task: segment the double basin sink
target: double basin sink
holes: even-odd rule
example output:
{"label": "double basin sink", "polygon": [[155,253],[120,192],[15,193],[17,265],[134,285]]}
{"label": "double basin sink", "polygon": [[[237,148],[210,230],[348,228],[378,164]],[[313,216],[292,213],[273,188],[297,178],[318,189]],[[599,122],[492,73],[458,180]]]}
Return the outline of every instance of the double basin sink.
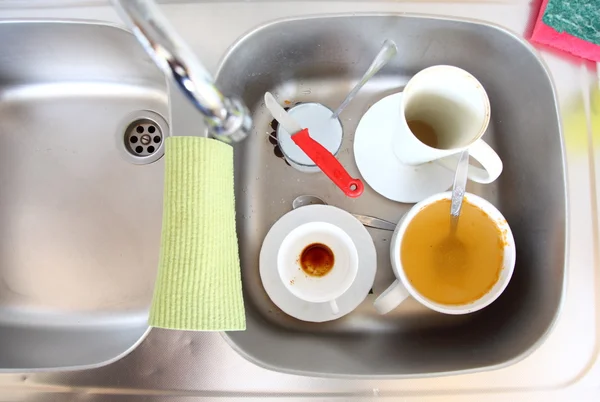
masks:
{"label": "double basin sink", "polygon": [[[354,376],[427,376],[495,368],[520,360],[544,340],[559,312],[565,279],[566,205],[565,170],[556,102],[548,73],[529,46],[516,36],[496,27],[464,21],[388,14],[382,15],[327,16],[285,20],[260,27],[237,42],[226,55],[217,74],[218,85],[227,94],[239,95],[251,110],[256,132],[235,147],[237,220],[248,330],[223,334],[233,348],[256,364],[279,371],[313,375]],[[99,366],[119,358],[137,345],[148,331],[146,322],[157,265],[161,223],[163,169],[160,143],[168,133],[169,93],[164,79],[131,35],[113,26],[72,22],[0,22],[0,116],[0,210],[3,244],[0,254],[0,370],[63,369]],[[377,315],[371,301],[394,280],[388,251],[391,233],[369,228],[377,248],[378,263],[373,292],[356,311],[338,320],[318,324],[299,321],[284,314],[269,300],[259,279],[258,258],[262,240],[274,222],[291,209],[291,201],[300,194],[314,194],[345,210],[397,221],[411,206],[387,200],[368,187],[359,199],[347,199],[323,174],[301,174],[286,164],[269,139],[271,117],[262,100],[266,90],[276,94],[282,103],[318,101],[334,109],[362,75],[384,40],[395,40],[400,54],[368,83],[341,116],[345,136],[339,158],[352,176],[359,177],[352,153],[353,132],[365,111],[380,98],[401,90],[412,74],[432,64],[452,64],[471,72],[486,87],[493,111],[486,139],[504,161],[504,172],[493,185],[470,184],[468,190],[486,198],[499,208],[512,226],[517,248],[517,264],[509,286],[496,302],[479,312],[459,317],[433,313],[410,299],[386,316]],[[162,137],[152,151],[136,149],[152,126]]]}

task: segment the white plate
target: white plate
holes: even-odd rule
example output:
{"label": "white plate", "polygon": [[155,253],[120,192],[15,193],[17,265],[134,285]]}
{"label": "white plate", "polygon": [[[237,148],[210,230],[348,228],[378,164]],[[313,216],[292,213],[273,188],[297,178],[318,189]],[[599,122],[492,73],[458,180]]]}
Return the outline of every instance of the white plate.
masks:
{"label": "white plate", "polygon": [[393,118],[400,118],[400,108],[402,92],[387,96],[376,103],[362,116],[355,133],[354,146],[355,160],[362,177],[376,192],[391,200],[407,203],[416,203],[434,194],[445,191],[452,185],[454,173],[442,166],[432,162],[416,166],[403,164],[395,155],[391,146],[391,139],[396,126],[393,122]]}
{"label": "white plate", "polygon": [[[368,232],[360,222],[349,213],[336,207],[324,205],[311,205],[299,208],[288,213],[281,218],[273,225],[263,241],[259,259],[261,280],[268,295],[275,305],[287,314],[300,320],[314,322],[322,322],[334,320],[348,314],[359,306],[364,300],[372,287],[375,277],[377,260],[375,247],[372,239]],[[356,279],[345,293],[336,300],[340,310],[338,314],[333,314],[329,303],[313,303],[304,301],[298,298],[286,289],[278,273],[277,266],[277,256],[281,243],[288,233],[297,227],[308,222],[324,222],[332,224],[345,231],[350,237],[357,248],[359,263]]]}

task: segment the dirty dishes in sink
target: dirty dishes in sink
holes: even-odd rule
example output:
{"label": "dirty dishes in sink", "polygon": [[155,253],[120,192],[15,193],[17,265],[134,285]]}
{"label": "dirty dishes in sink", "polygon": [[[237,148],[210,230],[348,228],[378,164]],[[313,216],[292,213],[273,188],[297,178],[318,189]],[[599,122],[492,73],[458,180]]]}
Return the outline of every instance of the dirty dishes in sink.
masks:
{"label": "dirty dishes in sink", "polygon": [[341,229],[334,225],[324,222],[308,222],[294,229],[284,238],[277,256],[277,266],[280,278],[288,290],[297,297],[305,301],[316,303],[323,303],[328,302],[333,313],[338,315],[339,311],[336,299],[349,289],[356,277],[358,266],[358,255],[352,239]]}
{"label": "dirty dishes in sink", "polygon": [[387,198],[401,202],[416,202],[447,189],[451,186],[457,155],[467,148],[471,156],[481,164],[483,169],[469,164],[468,179],[481,183],[491,183],[502,173],[502,161],[492,148],[481,139],[486,131],[490,118],[490,105],[485,89],[471,74],[457,67],[441,65],[424,69],[411,78],[402,92],[388,96],[374,104],[361,119],[356,131],[354,145],[355,159],[360,172],[367,183],[376,191]]}
{"label": "dirty dishes in sink", "polygon": [[[289,109],[287,113],[303,127],[307,127],[312,138],[328,150],[331,154],[336,155],[339,151],[342,143],[343,137],[341,124],[338,119],[330,119],[332,111],[323,105],[316,103],[301,103]],[[280,124],[277,129],[277,134],[278,144],[285,158],[290,164],[294,168],[302,172],[309,173],[319,172],[320,169],[312,160],[292,139],[292,134],[288,131]]]}
{"label": "dirty dishes in sink", "polygon": [[397,127],[393,120],[394,114],[398,114],[402,100],[402,92],[387,96],[376,103],[362,116],[355,133],[354,144],[354,153],[357,166],[364,180],[377,192],[385,197],[394,201],[409,203],[419,202],[429,196],[446,190],[451,186],[453,179],[453,171],[434,163],[429,163],[413,166],[402,163],[395,155],[391,147],[392,139],[397,133]]}
{"label": "dirty dishes in sink", "polygon": [[265,103],[267,108],[278,122],[277,138],[280,148],[290,165],[301,171],[307,172],[314,171],[313,166],[322,171],[349,197],[355,198],[361,195],[364,189],[363,181],[351,177],[335,156],[341,146],[342,136],[342,130],[339,119],[332,119],[330,110],[319,103],[306,103],[295,106],[288,112],[278,104],[272,93],[266,92],[264,96]]}
{"label": "dirty dishes in sink", "polygon": [[497,299],[507,286],[514,270],[516,255],[514,238],[507,222],[500,212],[489,202],[473,194],[465,194],[459,224],[455,235],[449,238],[451,192],[446,192],[430,197],[415,205],[402,217],[392,238],[390,246],[390,255],[394,272],[398,279],[378,297],[374,304],[379,313],[386,314],[410,296],[432,310],[448,314],[466,314],[482,309]]}
{"label": "dirty dishes in sink", "polygon": [[[285,313],[300,320],[314,322],[324,322],[339,318],[353,311],[367,296],[373,284],[376,270],[376,250],[369,233],[360,222],[347,212],[333,206],[321,205],[310,205],[292,211],[283,216],[272,226],[263,242],[259,259],[261,280],[268,296]],[[357,258],[355,276],[345,291],[339,291],[346,286],[332,286],[319,294],[322,296],[329,292],[329,296],[312,298],[307,290],[298,297],[298,291],[293,292],[289,289],[295,285],[299,275],[296,274],[296,279],[280,274],[279,263],[287,263],[291,268],[285,272],[301,273],[302,269],[294,259],[286,258],[298,254],[300,258],[303,250],[288,248],[285,239],[289,239],[292,244],[303,245],[307,241],[297,241],[301,234],[330,228],[335,227],[329,234],[338,238],[339,233],[344,233],[348,238],[340,237],[343,244],[331,248],[335,258],[346,248],[349,261],[352,260],[352,246],[346,241],[350,239],[354,246]],[[323,238],[321,242],[315,237],[311,242],[322,243],[331,246],[331,238]],[[333,293],[337,293],[334,298],[337,311],[330,301]],[[343,282],[352,275],[343,275]],[[326,255],[328,250],[318,250]],[[309,280],[301,285],[311,285]],[[281,252],[282,248],[290,250]]]}
{"label": "dirty dishes in sink", "polygon": [[442,159],[468,149],[471,157],[478,161],[483,168],[469,165],[468,178],[479,183],[490,183],[498,178],[503,168],[501,159],[491,147],[480,138],[485,134],[490,120],[490,103],[483,85],[472,75],[466,71],[457,67],[446,65],[438,65],[424,69],[411,78],[404,88],[400,109],[390,116],[391,122],[395,126],[391,144],[394,153],[401,162],[410,165],[420,165],[428,162],[437,161],[453,171],[456,164],[456,158]]}

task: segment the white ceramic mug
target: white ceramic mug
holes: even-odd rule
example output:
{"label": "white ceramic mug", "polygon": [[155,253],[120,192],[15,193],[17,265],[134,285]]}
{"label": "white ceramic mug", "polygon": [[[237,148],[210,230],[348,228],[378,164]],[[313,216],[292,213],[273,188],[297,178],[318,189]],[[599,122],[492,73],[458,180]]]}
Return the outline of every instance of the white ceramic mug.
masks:
{"label": "white ceramic mug", "polygon": [[[336,300],[349,289],[356,278],[358,267],[358,254],[357,249],[349,235],[341,229],[333,224],[322,222],[311,222],[299,226],[293,230],[286,236],[281,245],[277,257],[277,266],[280,277],[287,289],[297,297],[308,302],[319,303],[328,302],[334,314],[340,313]],[[303,252],[307,247],[317,243],[323,244],[331,250],[334,256],[333,266],[328,273],[320,277],[311,276],[305,273],[301,266],[300,258]]]}
{"label": "white ceramic mug", "polygon": [[407,278],[402,266],[400,251],[403,238],[409,224],[420,211],[428,205],[444,199],[451,199],[451,192],[444,192],[430,197],[414,205],[400,220],[392,237],[390,248],[390,254],[393,270],[397,278],[394,283],[390,286],[375,300],[374,305],[380,314],[385,314],[395,308],[407,298],[411,296],[430,309],[447,314],[467,314],[481,309],[487,306],[497,299],[507,286],[514,270],[516,255],[514,239],[510,228],[505,218],[492,204],[480,197],[469,193],[465,194],[465,200],[481,209],[495,221],[504,238],[504,249],[503,266],[497,281],[488,292],[475,301],[462,305],[447,305],[435,302],[420,294],[411,284]]}
{"label": "white ceramic mug", "polygon": [[[478,80],[466,71],[454,66],[439,65],[424,69],[411,78],[404,88],[399,119],[397,119],[396,135],[392,137],[392,147],[397,158],[405,164],[416,165],[436,161],[454,171],[456,162],[453,158],[446,158],[468,148],[471,157],[478,161],[484,169],[470,165],[468,179],[481,183],[490,183],[497,179],[503,168],[502,161],[493,149],[481,139],[488,126],[490,118],[490,104],[486,91]],[[407,122],[415,120],[427,123],[435,132],[438,143],[435,148],[422,143],[413,133]]]}

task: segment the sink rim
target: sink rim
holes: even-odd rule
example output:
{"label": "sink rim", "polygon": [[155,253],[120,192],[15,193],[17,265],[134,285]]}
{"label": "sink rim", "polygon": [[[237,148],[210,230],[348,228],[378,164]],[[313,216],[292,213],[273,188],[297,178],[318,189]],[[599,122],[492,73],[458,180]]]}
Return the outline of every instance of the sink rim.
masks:
{"label": "sink rim", "polygon": [[296,375],[327,378],[370,379],[426,378],[453,375],[470,374],[501,369],[517,363],[534,353],[547,339],[549,335],[555,328],[559,318],[564,310],[565,296],[568,284],[568,275],[571,237],[569,187],[566,158],[566,151],[562,120],[559,108],[556,86],[548,66],[541,56],[538,50],[524,38],[513,31],[497,24],[482,20],[471,18],[459,18],[419,13],[379,12],[357,12],[355,13],[346,13],[316,14],[303,16],[280,18],[258,25],[237,38],[220,59],[215,76],[215,81],[219,80],[222,76],[224,66],[229,59],[233,57],[234,52],[256,33],[264,29],[289,22],[331,18],[364,17],[392,17],[425,19],[464,23],[489,27],[504,35],[510,36],[532,54],[548,80],[552,94],[553,110],[557,119],[560,149],[560,162],[563,184],[561,189],[564,196],[564,228],[564,256],[562,263],[562,280],[557,307],[547,327],[540,337],[521,353],[501,363],[476,368],[425,373],[405,374],[382,374],[372,375],[344,374],[292,369],[270,364],[244,350],[233,340],[228,332],[221,333],[224,340],[243,358],[260,367],[273,371]]}
{"label": "sink rim", "polygon": [[24,23],[29,24],[59,24],[64,25],[68,24],[73,25],[85,25],[104,26],[118,29],[123,32],[124,32],[134,37],[136,36],[123,25],[103,20],[69,18],[54,18],[51,17],[47,18],[0,18],[0,24],[20,24]]}
{"label": "sink rim", "polygon": [[61,366],[53,367],[14,369],[0,367],[0,374],[29,373],[47,373],[71,371],[78,371],[95,369],[104,367],[122,359],[131,353],[147,338],[152,328],[148,326],[147,327],[143,334],[129,347],[119,354],[107,360],[95,363],[83,365]]}

